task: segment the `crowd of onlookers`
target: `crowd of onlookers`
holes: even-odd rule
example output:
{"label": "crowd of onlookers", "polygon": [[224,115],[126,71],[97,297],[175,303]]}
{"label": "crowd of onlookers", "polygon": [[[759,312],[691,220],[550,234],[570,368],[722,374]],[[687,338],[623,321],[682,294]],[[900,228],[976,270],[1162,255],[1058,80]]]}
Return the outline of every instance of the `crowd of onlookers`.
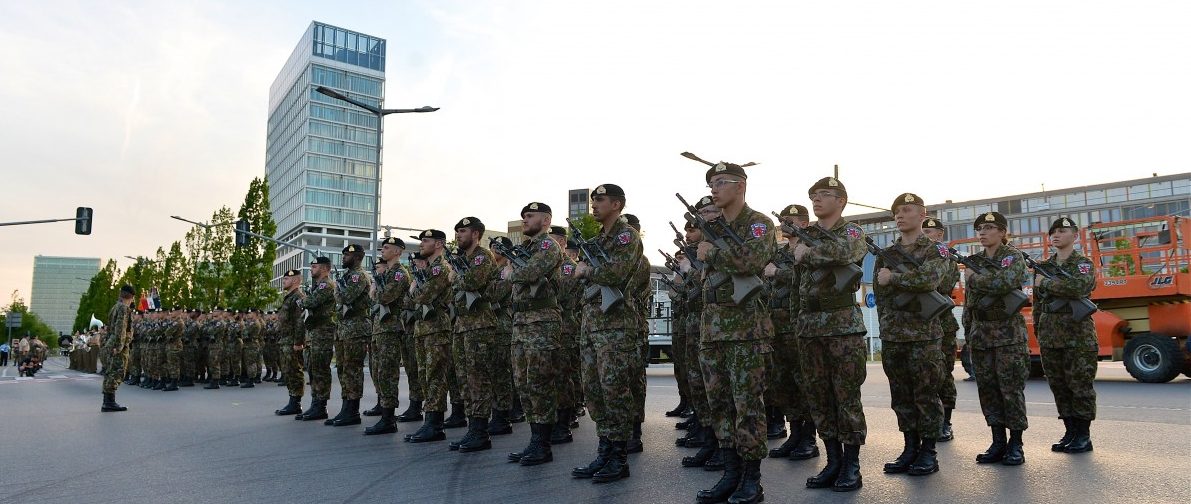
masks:
{"label": "crowd of onlookers", "polygon": [[18,366],[19,376],[33,377],[41,369],[48,355],[49,347],[41,340],[27,334],[18,341],[0,343],[0,366],[8,366],[10,359],[14,366]]}

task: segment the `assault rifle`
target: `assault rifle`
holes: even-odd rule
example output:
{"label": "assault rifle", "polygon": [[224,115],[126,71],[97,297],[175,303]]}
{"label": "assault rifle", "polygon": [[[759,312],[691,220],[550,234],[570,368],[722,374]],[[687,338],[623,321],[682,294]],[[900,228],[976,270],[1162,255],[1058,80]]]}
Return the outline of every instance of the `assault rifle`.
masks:
{"label": "assault rifle", "polygon": [[[599,268],[611,263],[609,255],[598,242],[584,238],[580,230],[573,220],[568,218],[567,222],[570,228],[573,239],[584,256],[584,261],[593,268]],[[599,295],[601,299],[600,313],[606,313],[622,304],[624,300],[623,292],[617,287],[598,284],[591,281],[584,291],[584,299],[590,300]]]}
{"label": "assault rifle", "polygon": [[[948,297],[942,295],[933,289],[928,292],[917,293],[901,292],[894,297],[893,304],[895,308],[904,310],[910,306],[914,300],[918,301],[918,315],[921,319],[929,321],[954,308],[954,302]],[[880,257],[885,263],[898,272],[907,273],[922,267],[922,262],[917,258],[906,253],[899,247],[893,247],[882,249],[874,243],[871,237],[866,236],[865,239],[870,252]]]}
{"label": "assault rifle", "polygon": [[[744,244],[744,240],[720,220],[713,224],[700,216],[697,209],[688,203],[680,194],[676,193],[676,196],[687,210],[684,218],[690,223],[700,229],[705,240],[721,250],[729,250],[728,239],[738,246]],[[707,278],[712,289],[718,288],[728,281],[732,280],[733,286],[732,302],[738,305],[745,304],[764,290],[764,284],[757,275],[729,274],[717,271]],[[694,252],[688,252],[688,257],[692,256]]]}
{"label": "assault rifle", "polygon": [[[962,256],[953,248],[949,248],[950,256],[959,263],[981,274],[1002,269],[1000,265],[983,255]],[[1029,301],[1029,297],[1019,289],[1014,289],[1000,298],[1003,306],[1003,310],[1006,315],[1011,315],[1021,310]],[[984,310],[991,309],[997,300],[987,297],[982,299],[977,308]]]}
{"label": "assault rifle", "polygon": [[[820,284],[830,283],[835,291],[844,292],[853,290],[864,274],[862,269],[854,263],[843,265],[830,266],[809,270],[809,274],[813,282]],[[810,247],[816,247],[821,245],[823,241],[810,235],[806,230],[797,226],[792,226],[782,223],[781,230],[787,234],[797,236],[800,242]],[[827,231],[824,235],[834,242],[838,243],[839,238]],[[776,216],[780,220],[780,216],[775,212],[770,212]]]}
{"label": "assault rifle", "polygon": [[[1065,305],[1070,308],[1073,319],[1077,321],[1085,320],[1098,310],[1097,305],[1085,297],[1080,298],[1057,298],[1049,301],[1047,309],[1052,312],[1061,311]],[[1029,267],[1045,277],[1052,280],[1069,279],[1073,278],[1069,272],[1053,264],[1036,262],[1030,255],[1024,254]]]}

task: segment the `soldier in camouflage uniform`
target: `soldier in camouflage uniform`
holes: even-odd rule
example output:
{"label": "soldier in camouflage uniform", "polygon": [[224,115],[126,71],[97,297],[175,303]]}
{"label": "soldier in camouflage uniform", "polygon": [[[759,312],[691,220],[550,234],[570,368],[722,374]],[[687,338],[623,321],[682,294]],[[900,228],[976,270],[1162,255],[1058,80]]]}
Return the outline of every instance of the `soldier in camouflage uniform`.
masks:
{"label": "soldier in camouflage uniform", "polygon": [[705,175],[705,180],[712,193],[712,201],[723,213],[716,221],[718,229],[729,230],[744,241],[740,245],[728,238],[723,249],[706,239],[698,244],[696,258],[705,264],[704,307],[701,318],[700,364],[703,370],[712,424],[724,463],[724,474],[712,488],[698,491],[697,502],[759,502],[765,499],[760,482],[760,461],[767,456],[766,437],[767,418],[764,400],[766,388],[766,365],[771,357],[773,330],[768,304],[761,295],[747,298],[737,304],[731,275],[760,278],[767,264],[773,260],[776,249],[776,228],[767,216],[749,207],[746,201],[747,175],[741,165],[722,162],[710,166]]}
{"label": "soldier in camouflage uniform", "polygon": [[174,307],[169,313],[164,321],[164,335],[165,339],[163,343],[165,356],[164,369],[163,373],[166,383],[162,391],[177,391],[179,378],[181,374],[181,359],[184,346],[185,314],[181,309]]}
{"label": "soldier in camouflage uniform", "polygon": [[897,296],[913,296],[935,292],[949,271],[952,263],[946,246],[927,237],[921,230],[927,212],[923,199],[912,193],[902,193],[890,207],[900,236],[885,250],[893,258],[900,254],[917,262],[918,266],[906,265],[906,271],[893,271],[898,266],[887,261],[885,256],[878,256],[874,265],[876,298],[882,342],[882,366],[888,378],[893,409],[905,441],[903,450],[897,458],[884,466],[885,473],[907,473],[911,475],[927,475],[939,471],[935,443],[943,428],[943,408],[938,391],[941,331],[937,318],[924,319],[919,301],[911,300],[907,304],[897,305]]}
{"label": "soldier in camouflage uniform", "polygon": [[[958,322],[952,310],[948,310],[939,316],[939,323],[942,334],[941,339],[939,393],[944,410],[943,428],[937,442],[951,441],[954,437],[951,421],[952,414],[956,404],[957,394],[953,375],[956,359]],[[948,260],[949,264],[945,275],[937,289],[940,294],[953,299],[953,293],[960,276],[957,263]],[[933,241],[945,244],[945,227],[938,219],[928,218],[923,222],[923,232]]]}
{"label": "soldier in camouflage uniform", "polygon": [[415,335],[419,346],[418,365],[425,401],[425,421],[418,431],[404,439],[408,442],[417,443],[445,440],[444,419],[447,402],[451,356],[451,325],[449,306],[452,296],[450,277],[452,271],[444,256],[446,236],[442,230],[428,229],[413,238],[421,240],[419,254],[427,263],[425,268],[412,272],[415,279],[415,286],[411,295],[419,319],[415,328]]}
{"label": "soldier in camouflage uniform", "polygon": [[233,310],[224,325],[223,370],[224,386],[238,387],[240,384],[239,379],[241,366],[243,346],[243,324],[242,319],[243,315],[240,310]]}
{"label": "soldier in camouflage uniform", "polygon": [[[409,385],[409,405],[405,411],[395,417],[397,422],[411,422],[423,420],[422,407],[425,390],[419,371],[419,357],[423,343],[416,337],[416,326],[419,318],[417,306],[413,301],[411,296],[405,296],[400,314],[405,330],[402,335],[401,360]],[[419,252],[415,250],[409,254],[409,262],[406,266],[410,275],[416,269],[425,269],[425,261],[420,258]]]}
{"label": "soldier in camouflage uniform", "polygon": [[210,312],[195,308],[194,312],[192,337],[194,342],[194,374],[196,383],[209,383],[209,377],[207,373],[208,363],[208,336],[204,328],[206,322],[210,316]]}
{"label": "soldier in camouflage uniform", "polygon": [[557,356],[562,348],[562,317],[558,294],[563,252],[561,247],[548,236],[552,215],[551,207],[543,203],[533,202],[522,208],[521,214],[525,242],[518,248],[529,256],[524,267],[505,266],[502,276],[512,284],[513,317],[512,358],[516,390],[520,395],[531,430],[531,439],[523,451],[508,454],[508,460],[524,466],[538,465],[552,461],[551,436],[558,414],[559,381]]}
{"label": "soldier in camouflage uniform", "polygon": [[223,328],[225,314],[220,307],[214,307],[203,319],[201,326],[201,334],[206,343],[208,353],[206,358],[207,372],[207,384],[203,389],[218,389],[222,380],[222,352],[224,343]]}
{"label": "soldier in camouflage uniform", "polygon": [[[1006,465],[1021,465],[1024,461],[1022,434],[1028,427],[1024,389],[1029,373],[1029,356],[1024,318],[1020,312],[1006,313],[1002,297],[1020,288],[1028,278],[1025,262],[1020,252],[1007,243],[1005,217],[996,211],[979,215],[973,225],[981,244],[985,248],[982,258],[991,264],[985,274],[978,274],[971,268],[966,269],[965,317],[971,316],[971,331],[967,333],[982,412],[992,431],[993,442],[985,452],[977,456],[977,463],[1002,463]],[[1007,441],[1005,432],[1006,427],[1012,433]],[[983,303],[986,298],[992,303]]]}
{"label": "soldier in camouflage uniform", "polygon": [[264,328],[263,321],[258,310],[250,308],[243,316],[241,333],[244,343],[241,360],[244,371],[244,378],[241,388],[253,388],[255,382],[259,379],[260,371],[259,367],[260,359],[260,351]]}
{"label": "soldier in camouflage uniform", "polygon": [[183,387],[193,387],[199,363],[198,351],[199,327],[197,321],[201,311],[195,309],[185,309],[183,320],[183,349],[181,362],[181,380],[178,386]]}
{"label": "soldier in camouflage uniform", "polygon": [[402,307],[408,294],[411,280],[409,270],[399,261],[406,244],[398,237],[388,237],[382,243],[380,260],[377,264],[378,283],[374,287],[373,334],[371,352],[375,386],[377,390],[380,418],[377,423],[365,430],[366,435],[397,433],[395,411],[399,404],[400,367],[404,333],[407,329],[402,320]]}
{"label": "soldier in camouflage uniform", "polygon": [[1081,320],[1073,318],[1070,304],[1051,305],[1056,301],[1086,299],[1095,287],[1095,271],[1092,261],[1073,248],[1080,228],[1070,219],[1065,217],[1053,222],[1049,229],[1050,240],[1056,251],[1042,265],[1048,269],[1065,271],[1067,275],[1058,275],[1053,279],[1036,274],[1034,293],[1035,330],[1039,343],[1045,374],[1055,399],[1059,417],[1067,428],[1062,439],[1052,446],[1052,451],[1079,453],[1093,451],[1089,428],[1096,415],[1096,394],[1093,386],[1098,366],[1098,342],[1094,322],[1090,316]]}
{"label": "soldier in camouflage uniform", "polygon": [[830,273],[816,283],[816,271],[860,263],[868,251],[863,232],[859,226],[843,218],[842,213],[847,203],[846,186],[836,178],[826,177],[816,182],[808,191],[817,222],[807,228],[807,234],[820,242],[814,247],[800,241],[793,250],[797,263],[803,268],[799,280],[800,311],[798,319],[805,389],[815,424],[827,452],[827,464],[821,472],[807,480],[807,488],[830,488],[839,492],[854,491],[862,486],[859,462],[859,448],[864,444],[867,432],[861,397],[861,386],[866,378],[867,349],[864,337],[867,332],[855,297],[859,282],[838,291]]}
{"label": "soldier in camouflage uniform", "polygon": [[[576,409],[580,403],[582,382],[579,354],[579,338],[582,288],[578,279],[575,275],[576,261],[568,254],[564,252],[560,268],[558,296],[562,318],[561,349],[558,355],[558,403],[557,418],[551,434],[551,445],[574,442],[570,427],[575,418]],[[566,250],[566,228],[551,225],[549,235],[560,249]]]}
{"label": "soldier in camouflage uniform", "polygon": [[279,373],[280,369],[279,360],[279,355],[278,336],[276,324],[276,315],[274,311],[266,311],[264,319],[263,346],[261,350],[262,360],[265,370],[265,376],[261,381],[270,382],[280,382]]}
{"label": "soldier in camouflage uniform", "polygon": [[[666,412],[665,417],[678,417],[687,415],[691,409],[690,402],[690,388],[686,378],[688,367],[684,349],[688,338],[685,321],[687,314],[686,310],[684,280],[685,268],[689,269],[689,263],[685,259],[685,252],[680,249],[673,255],[677,264],[671,265],[678,268],[683,273],[675,272],[671,282],[677,290],[671,288],[669,295],[671,300],[670,315],[671,348],[670,357],[673,364],[673,370],[679,395],[679,404],[673,409]],[[687,266],[679,266],[685,263]]]}
{"label": "soldier in camouflage uniform", "polygon": [[[797,322],[800,305],[799,287],[801,268],[795,265],[792,251],[798,242],[798,236],[783,232],[787,245],[778,248],[774,261],[765,267],[765,276],[771,280],[770,312],[774,327],[774,348],[772,366],[769,371],[769,383],[767,400],[790,422],[790,435],[786,442],[769,452],[770,457],[789,458],[793,460],[803,460],[819,456],[815,435],[815,425],[810,413],[801,366],[801,346]],[[779,214],[782,226],[794,226],[804,229],[809,225],[809,212],[803,205],[788,205]]]}
{"label": "soldier in camouflage uniform", "polygon": [[[493,250],[496,267],[486,295],[497,318],[497,322],[493,360],[493,408],[489,431],[489,435],[500,435],[511,434],[510,413],[513,404],[514,388],[514,381],[511,350],[513,329],[512,298],[512,284],[500,274],[509,263],[508,258]],[[506,236],[497,239],[505,247],[511,249],[514,245]]]}
{"label": "soldier in camouflage uniform", "polygon": [[[591,239],[607,254],[608,262],[597,268],[585,261],[579,263],[575,274],[590,283],[584,296],[581,344],[582,373],[587,406],[600,438],[597,457],[585,467],[577,467],[571,472],[574,477],[591,478],[597,483],[616,481],[630,476],[627,454],[638,409],[634,395],[642,370],[639,326],[640,317],[633,287],[634,274],[642,264],[643,248],[640,236],[621,215],[626,203],[625,191],[616,184],[602,184],[590,193],[592,214],[602,225],[600,233]],[[602,311],[604,287],[623,293],[623,302]]]}
{"label": "soldier in camouflage uniform", "polygon": [[[328,419],[326,404],[330,397],[332,383],[331,364],[335,341],[338,292],[336,284],[330,277],[331,262],[329,258],[320,255],[311,264],[311,285],[305,296],[298,299],[298,306],[304,310],[305,344],[304,348],[308,353],[307,363],[310,368],[310,384],[312,399],[311,404],[303,413],[296,415],[294,419],[307,421]],[[301,380],[305,377],[299,375],[286,378],[292,380]]]}
{"label": "soldier in camouflage uniform", "polygon": [[490,449],[489,419],[493,405],[493,385],[495,374],[493,358],[495,350],[498,320],[488,299],[484,297],[497,269],[492,253],[480,245],[486,226],[476,217],[465,217],[455,225],[455,238],[458,249],[455,256],[458,267],[454,268],[451,277],[453,292],[452,307],[456,317],[453,327],[454,334],[462,344],[462,360],[455,363],[466,381],[463,385],[468,431],[459,441],[451,443],[449,447],[464,453]]}
{"label": "soldier in camouflage uniform", "polygon": [[302,353],[305,343],[305,331],[303,327],[303,312],[301,305],[305,296],[301,288],[301,272],[292,269],[285,272],[282,278],[282,286],[285,293],[277,314],[277,334],[283,375],[288,394],[288,403],[280,409],[275,410],[275,414],[281,416],[297,415],[302,413],[301,400],[304,393],[304,374]]}
{"label": "soldier in camouflage uniform", "polygon": [[140,388],[153,389],[156,385],[156,367],[154,361],[156,357],[156,330],[157,320],[156,311],[148,310],[142,315],[139,326],[135,328],[137,333],[143,335],[139,361],[141,373],[143,377],[140,384]]}
{"label": "soldier in camouflage uniform", "polygon": [[335,417],[325,421],[324,425],[343,426],[360,424],[359,405],[363,390],[363,371],[365,355],[372,336],[372,322],[370,318],[372,279],[371,274],[363,271],[362,266],[364,255],[364,248],[353,244],[342,249],[343,276],[340,280],[343,287],[338,296],[339,317],[335,345],[336,367],[341,389],[341,409]]}
{"label": "soldier in camouflage uniform", "polygon": [[[702,338],[701,317],[704,306],[703,292],[706,279],[704,274],[705,264],[696,257],[696,245],[703,241],[702,231],[688,221],[685,225],[685,241],[689,250],[685,251],[686,279],[683,284],[687,315],[685,320],[687,340],[684,352],[688,362],[686,379],[690,390],[690,400],[695,413],[689,420],[689,434],[675,442],[678,446],[699,447],[700,451],[693,456],[682,458],[683,467],[702,467],[706,470],[723,470],[723,461],[714,429],[706,388],[703,369],[700,363],[700,350]],[[715,206],[710,196],[704,196],[695,205],[700,215],[706,222],[718,219],[723,213]]]}
{"label": "soldier in camouflage uniform", "polygon": [[141,381],[141,348],[145,345],[142,341],[143,325],[143,315],[138,311],[134,309],[129,315],[130,319],[129,321],[134,329],[131,333],[128,349],[129,357],[125,363],[126,365],[127,376],[124,383],[128,385],[139,385]]}
{"label": "soldier in camouflage uniform", "polygon": [[126,363],[128,359],[128,347],[133,337],[132,313],[131,304],[134,298],[134,289],[128,285],[123,285],[120,291],[119,298],[108,314],[106,331],[100,355],[103,360],[104,377],[102,386],[103,400],[101,407],[101,412],[114,412],[127,410],[127,408],[115,402],[115,393],[126,371]]}
{"label": "soldier in camouflage uniform", "polygon": [[[633,388],[633,396],[636,410],[634,416],[632,436],[627,446],[628,453],[640,453],[644,450],[641,438],[641,427],[644,420],[647,385],[646,374],[650,351],[648,336],[649,332],[648,319],[651,312],[653,293],[650,262],[643,254],[639,259],[631,280],[627,294],[631,294],[637,316],[637,334],[640,371],[637,375],[637,382]],[[639,218],[631,214],[623,214],[627,224],[640,234],[641,230]]]}

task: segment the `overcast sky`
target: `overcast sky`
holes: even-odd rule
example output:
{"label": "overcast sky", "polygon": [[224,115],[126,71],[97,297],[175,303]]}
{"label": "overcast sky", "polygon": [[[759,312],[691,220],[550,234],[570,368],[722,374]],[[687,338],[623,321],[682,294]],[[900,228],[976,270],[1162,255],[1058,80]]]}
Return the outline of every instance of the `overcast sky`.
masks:
{"label": "overcast sky", "polygon": [[564,215],[566,190],[613,182],[626,188],[629,209],[644,221],[647,251],[670,247],[667,222],[681,216],[674,191],[694,198],[704,193],[704,167],[677,155],[687,149],[709,160],[762,163],[750,171],[750,204],[764,212],[806,201],[806,189],[838,163],[852,200],[885,207],[899,192],[914,191],[930,203],[992,197],[1191,170],[1191,3],[1180,1],[695,2],[610,1],[585,3],[550,1],[159,2],[0,1],[0,94],[3,98],[0,140],[4,191],[0,222],[72,216],[76,205],[95,207],[94,235],[75,236],[69,223],[0,228],[0,294],[17,289],[28,300],[34,254],[111,258],[145,254],[182,237],[187,226],[167,218],[173,213],[202,220],[222,204],[237,209],[252,177],[263,176],[268,87],[312,19],[388,39],[386,107],[440,106],[440,112],[386,119],[382,223],[447,230],[464,215],[475,215],[499,230],[530,200],[545,201]]}

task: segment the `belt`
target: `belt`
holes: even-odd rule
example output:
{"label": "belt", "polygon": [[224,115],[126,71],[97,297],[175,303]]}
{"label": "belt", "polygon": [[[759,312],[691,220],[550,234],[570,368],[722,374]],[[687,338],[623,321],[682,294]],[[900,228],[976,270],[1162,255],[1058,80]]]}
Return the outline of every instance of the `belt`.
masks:
{"label": "belt", "polygon": [[853,307],[856,303],[852,294],[841,294],[843,295],[820,297],[800,298],[800,312],[823,312],[839,310],[845,308]]}
{"label": "belt", "polygon": [[517,301],[512,304],[514,312],[521,312],[538,310],[557,306],[552,299],[546,298],[538,298],[527,301]]}
{"label": "belt", "polygon": [[1001,310],[992,311],[974,310],[973,313],[973,318],[978,321],[986,322],[993,321],[1000,321],[1007,320],[1013,315],[1006,314]]}

